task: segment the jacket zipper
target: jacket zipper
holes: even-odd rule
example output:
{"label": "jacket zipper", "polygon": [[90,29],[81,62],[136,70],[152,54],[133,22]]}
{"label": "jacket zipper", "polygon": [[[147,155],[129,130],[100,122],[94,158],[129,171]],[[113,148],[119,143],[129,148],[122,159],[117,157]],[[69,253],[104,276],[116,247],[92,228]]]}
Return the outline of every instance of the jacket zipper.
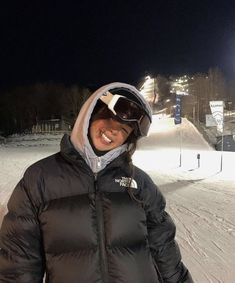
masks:
{"label": "jacket zipper", "polygon": [[101,274],[102,282],[104,283],[108,283],[108,275],[107,258],[105,246],[105,240],[104,225],[104,221],[102,203],[102,198],[101,193],[98,188],[97,183],[97,174],[95,174],[95,204],[97,216],[98,237],[99,245],[100,256],[101,270]]}

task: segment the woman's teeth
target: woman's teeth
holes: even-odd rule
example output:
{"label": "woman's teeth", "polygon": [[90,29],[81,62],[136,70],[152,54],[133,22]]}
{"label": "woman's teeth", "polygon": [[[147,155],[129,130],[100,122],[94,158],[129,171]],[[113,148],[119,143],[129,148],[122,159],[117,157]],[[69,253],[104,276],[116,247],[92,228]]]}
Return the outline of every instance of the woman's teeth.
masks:
{"label": "woman's teeth", "polygon": [[102,137],[107,143],[111,143],[113,141],[111,140],[103,133],[102,132]]}

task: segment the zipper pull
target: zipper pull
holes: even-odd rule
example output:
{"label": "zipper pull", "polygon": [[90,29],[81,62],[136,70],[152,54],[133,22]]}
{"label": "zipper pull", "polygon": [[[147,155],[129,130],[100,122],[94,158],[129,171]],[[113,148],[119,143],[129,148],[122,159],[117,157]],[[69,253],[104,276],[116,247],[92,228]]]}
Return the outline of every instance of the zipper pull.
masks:
{"label": "zipper pull", "polygon": [[97,173],[94,173],[94,179],[96,183],[97,180]]}
{"label": "zipper pull", "polygon": [[100,168],[101,166],[101,158],[99,156],[97,162],[97,167]]}

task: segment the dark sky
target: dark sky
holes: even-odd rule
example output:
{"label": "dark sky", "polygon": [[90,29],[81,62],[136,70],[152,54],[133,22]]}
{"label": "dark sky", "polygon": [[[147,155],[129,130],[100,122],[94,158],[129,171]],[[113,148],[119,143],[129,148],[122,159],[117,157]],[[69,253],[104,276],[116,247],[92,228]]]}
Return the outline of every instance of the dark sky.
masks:
{"label": "dark sky", "polygon": [[233,79],[235,75],[235,1],[219,0],[190,0],[134,1],[122,0],[97,1],[82,0],[70,1],[39,1],[9,0],[0,5],[0,25],[1,33],[0,56],[0,87],[4,87],[50,81],[68,84],[78,83],[82,85],[100,85],[113,81],[119,81],[136,84],[147,74],[153,75],[160,74],[164,75],[203,72],[207,72],[210,67],[219,67],[226,77]]}

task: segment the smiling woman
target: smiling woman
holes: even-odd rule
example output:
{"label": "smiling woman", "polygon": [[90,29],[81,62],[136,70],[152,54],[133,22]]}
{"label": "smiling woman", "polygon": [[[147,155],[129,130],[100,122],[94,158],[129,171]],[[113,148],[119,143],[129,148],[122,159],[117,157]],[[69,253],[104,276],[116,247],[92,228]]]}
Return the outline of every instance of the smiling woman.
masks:
{"label": "smiling woman", "polygon": [[0,282],[42,282],[44,275],[46,282],[76,283],[80,282],[87,283],[97,282],[102,283],[163,283],[192,283],[193,281],[187,269],[182,262],[179,248],[175,240],[175,225],[165,210],[165,200],[161,192],[146,173],[132,164],[132,156],[138,139],[148,134],[148,130],[152,120],[150,107],[136,88],[125,83],[111,83],[100,88],[85,102],[76,120],[71,136],[66,135],[61,139],[61,151],[39,161],[29,167],[13,192],[8,203],[8,211],[4,218],[0,234]]}

